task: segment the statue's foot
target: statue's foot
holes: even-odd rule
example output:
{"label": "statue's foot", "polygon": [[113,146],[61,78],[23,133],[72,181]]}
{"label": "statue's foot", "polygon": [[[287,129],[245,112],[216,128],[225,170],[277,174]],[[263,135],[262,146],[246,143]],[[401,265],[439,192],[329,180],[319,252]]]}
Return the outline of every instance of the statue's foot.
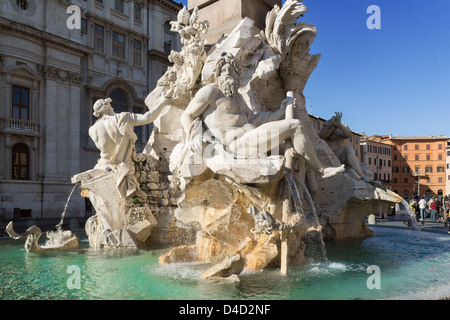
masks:
{"label": "statue's foot", "polygon": [[322,172],[321,171],[323,180],[324,179],[332,177],[340,174],[345,171],[345,165],[341,165],[340,167],[330,167],[324,168]]}

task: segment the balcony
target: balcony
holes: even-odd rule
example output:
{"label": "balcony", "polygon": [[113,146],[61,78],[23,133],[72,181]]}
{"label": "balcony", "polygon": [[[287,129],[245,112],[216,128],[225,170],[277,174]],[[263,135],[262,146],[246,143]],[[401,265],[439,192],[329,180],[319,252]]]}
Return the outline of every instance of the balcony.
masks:
{"label": "balcony", "polygon": [[4,119],[0,119],[0,132],[5,133],[13,134],[17,134],[33,136],[39,136],[39,123],[26,120],[8,118]]}

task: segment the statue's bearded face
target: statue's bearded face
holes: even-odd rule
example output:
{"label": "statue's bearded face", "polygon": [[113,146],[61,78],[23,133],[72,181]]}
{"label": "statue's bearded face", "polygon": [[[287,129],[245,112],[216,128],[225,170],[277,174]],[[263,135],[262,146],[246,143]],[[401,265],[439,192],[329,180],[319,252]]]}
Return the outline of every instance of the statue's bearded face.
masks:
{"label": "statue's bearded face", "polygon": [[217,81],[219,88],[226,96],[231,98],[237,93],[239,86],[239,76],[234,67],[230,64],[227,63],[222,66]]}

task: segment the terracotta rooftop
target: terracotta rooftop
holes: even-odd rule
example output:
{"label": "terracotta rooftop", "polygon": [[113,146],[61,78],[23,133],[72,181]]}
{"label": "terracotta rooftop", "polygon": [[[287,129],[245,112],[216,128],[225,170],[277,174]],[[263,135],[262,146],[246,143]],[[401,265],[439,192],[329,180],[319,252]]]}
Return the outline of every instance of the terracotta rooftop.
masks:
{"label": "terracotta rooftop", "polygon": [[449,140],[450,138],[450,137],[446,137],[445,135],[430,135],[426,136],[394,136],[389,138],[383,139],[386,140]]}

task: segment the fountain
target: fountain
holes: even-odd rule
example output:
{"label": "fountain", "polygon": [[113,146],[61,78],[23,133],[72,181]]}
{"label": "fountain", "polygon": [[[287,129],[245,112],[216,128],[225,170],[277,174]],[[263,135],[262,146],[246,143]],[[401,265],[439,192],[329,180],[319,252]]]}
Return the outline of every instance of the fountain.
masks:
{"label": "fountain", "polygon": [[[370,179],[364,166],[354,159],[343,144],[347,138],[339,112],[327,122],[326,131],[318,134],[313,130],[305,105],[303,90],[309,77],[319,62],[320,55],[310,55],[309,50],[317,31],[314,25],[296,21],[306,13],[306,7],[297,1],[287,0],[282,8],[276,6],[268,13],[264,30],[257,34],[252,19],[244,18],[230,34],[223,37],[208,49],[200,35],[208,31],[208,23],[198,21],[198,8],[190,12],[184,7],[172,25],[172,31],[180,34],[183,46],[180,52],[172,51],[169,58],[173,63],[146,99],[149,111],[142,115],[114,112],[109,98],[97,100],[92,108],[98,120],[88,131],[100,151],[101,157],[94,169],[72,176],[72,182],[83,189],[83,195],[90,199],[97,213],[86,222],[87,246],[79,249],[84,252],[94,249],[123,257],[124,264],[140,263],[139,271],[130,272],[145,284],[150,276],[162,287],[171,286],[171,277],[177,277],[189,283],[207,279],[211,282],[243,283],[245,288],[253,281],[276,283],[289,286],[290,281],[297,282],[307,274],[307,281],[323,281],[310,275],[317,271],[334,274],[353,268],[352,262],[338,263],[327,248],[326,240],[370,241],[375,232],[363,222],[368,215],[386,211],[399,197]],[[132,127],[153,123],[155,128],[144,151],[137,154],[134,144],[137,138]],[[319,244],[322,259],[310,269],[308,248]],[[36,244],[39,233],[33,229],[22,235],[13,234],[11,224],[10,235],[14,238],[33,235]],[[98,282],[92,285],[86,298],[97,297],[95,286],[103,281],[100,276]],[[86,255],[82,263],[100,264]],[[357,262],[359,271],[370,266]],[[258,279],[258,272],[263,272],[266,279]],[[147,260],[152,266],[145,270]],[[206,297],[200,294],[191,298]],[[163,246],[164,250],[154,249]]]}
{"label": "fountain", "polygon": [[[169,58],[173,63],[146,99],[149,110],[145,115],[133,115],[127,112],[116,114],[112,111],[109,98],[98,100],[94,105],[94,115],[100,119],[89,130],[89,134],[102,154],[95,168],[72,177],[73,183],[80,184],[98,213],[85,224],[90,246],[100,248],[144,248],[154,245],[172,245],[171,250],[159,258],[161,264],[186,263],[202,263],[226,266],[234,272],[212,272],[215,278],[217,274],[236,275],[245,270],[261,270],[278,265],[284,275],[292,267],[306,262],[305,251],[307,245],[320,244],[323,260],[327,261],[324,239],[364,238],[373,234],[363,222],[366,216],[390,205],[396,198],[367,177],[365,168],[347,153],[344,160],[340,155],[348,151],[343,145],[348,138],[339,113],[327,122],[325,131],[318,135],[312,129],[302,92],[307,80],[320,59],[320,55],[309,55],[309,48],[316,34],[316,27],[296,20],[307,12],[306,7],[297,1],[289,0],[281,8],[277,6],[267,14],[265,31],[256,34],[253,20],[245,17],[229,35],[223,37],[207,51],[200,34],[208,32],[208,21],[198,22],[198,8],[190,12],[184,7],[172,24],[172,31],[180,34],[183,46],[180,52],[172,51]],[[142,155],[135,152],[133,126],[152,123],[156,126]],[[239,124],[229,116],[240,114]],[[307,203],[303,203],[300,194],[306,194]],[[303,208],[306,204],[310,209],[308,215]],[[238,264],[238,268],[230,267],[233,261]]]}

